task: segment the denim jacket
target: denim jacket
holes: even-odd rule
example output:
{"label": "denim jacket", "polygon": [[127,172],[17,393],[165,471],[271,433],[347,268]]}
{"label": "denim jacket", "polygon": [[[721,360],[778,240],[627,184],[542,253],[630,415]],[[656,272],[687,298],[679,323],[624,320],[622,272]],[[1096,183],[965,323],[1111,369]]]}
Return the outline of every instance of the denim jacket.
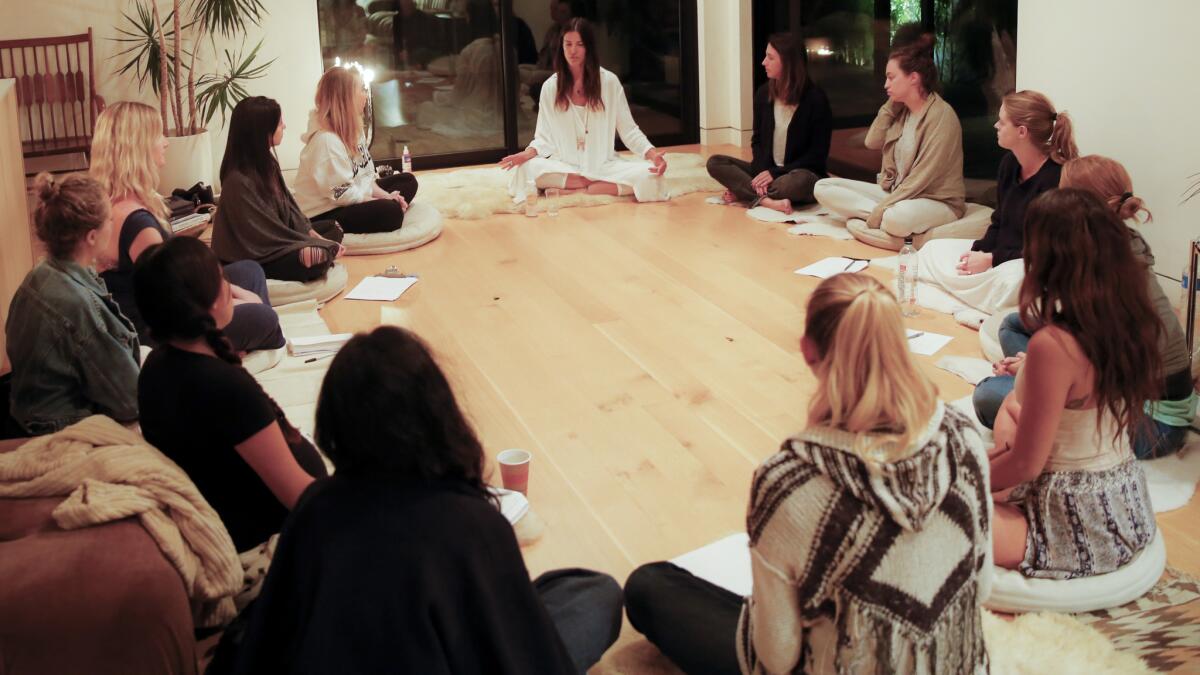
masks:
{"label": "denim jacket", "polygon": [[133,323],[122,315],[97,273],[74,262],[49,258],[38,265],[26,277],[13,298],[5,328],[8,354],[13,370],[10,410],[13,418],[31,435],[50,434],[93,414],[105,414],[124,424],[138,419],[137,388],[140,349]]}

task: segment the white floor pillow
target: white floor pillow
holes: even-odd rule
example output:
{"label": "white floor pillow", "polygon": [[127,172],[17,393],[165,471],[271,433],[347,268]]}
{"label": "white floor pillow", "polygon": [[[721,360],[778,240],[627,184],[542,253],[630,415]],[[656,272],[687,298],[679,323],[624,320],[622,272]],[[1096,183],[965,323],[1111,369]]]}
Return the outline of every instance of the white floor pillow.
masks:
{"label": "white floor pillow", "polygon": [[242,365],[245,370],[251,374],[258,374],[276,366],[280,363],[286,351],[286,346],[276,349],[256,350],[249,353],[242,360]]}
{"label": "white floor pillow", "polygon": [[366,234],[346,234],[342,242],[348,255],[365,255],[389,253],[412,249],[428,243],[439,236],[443,228],[443,217],[436,207],[427,202],[417,201],[412,204],[406,213],[402,227],[394,231]]}
{"label": "white floor pillow", "polygon": [[[927,241],[934,239],[977,239],[983,236],[991,220],[992,208],[968,202],[963,218],[932,228],[922,233],[913,235],[914,247],[920,249]],[[855,218],[847,221],[846,228],[856,239],[871,246],[898,251],[903,245],[903,238],[894,236],[881,229],[868,228],[865,221]]]}
{"label": "white floor pillow", "polygon": [[1166,549],[1161,530],[1157,530],[1153,541],[1131,562],[1117,571],[1092,577],[1067,580],[1056,580],[1028,578],[1014,570],[996,568],[991,594],[984,604],[991,611],[1014,613],[1047,611],[1072,613],[1093,611],[1120,606],[1139,598],[1156,584],[1166,567]]}
{"label": "white floor pillow", "polygon": [[1002,360],[1004,356],[999,340],[999,328],[1009,312],[1001,311],[992,314],[982,324],[979,329],[981,348],[984,358],[993,363]]}
{"label": "white floor pillow", "polygon": [[314,300],[318,302],[325,302],[336,296],[344,290],[348,282],[348,272],[344,264],[335,263],[322,278],[305,283],[272,279],[267,279],[268,291],[272,306],[279,306],[307,300]]}

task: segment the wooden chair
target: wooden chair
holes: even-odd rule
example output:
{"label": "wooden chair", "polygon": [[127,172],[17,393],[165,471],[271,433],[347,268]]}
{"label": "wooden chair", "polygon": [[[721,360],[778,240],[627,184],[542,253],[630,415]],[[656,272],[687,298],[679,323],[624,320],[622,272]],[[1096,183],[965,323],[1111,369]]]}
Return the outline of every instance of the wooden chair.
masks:
{"label": "wooden chair", "polygon": [[104,101],[95,91],[92,32],[90,27],[86,33],[57,37],[20,39],[0,41],[0,79],[11,78],[17,80],[18,106],[23,155],[28,158],[82,152],[90,159],[90,147],[96,117],[104,107]]}

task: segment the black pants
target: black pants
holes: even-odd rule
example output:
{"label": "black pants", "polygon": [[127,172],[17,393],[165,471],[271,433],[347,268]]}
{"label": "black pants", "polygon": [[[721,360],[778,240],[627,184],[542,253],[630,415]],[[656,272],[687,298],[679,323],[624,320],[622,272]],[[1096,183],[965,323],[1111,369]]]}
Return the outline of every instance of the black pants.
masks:
{"label": "black pants", "polygon": [[608,648],[615,643],[620,631],[622,594],[620,585],[610,575],[582,569],[562,569],[544,573],[533,581],[533,585],[557,630],[578,672],[582,674],[599,661]]}
{"label": "black pants", "polygon": [[[285,281],[294,281],[305,283],[323,277],[334,262],[335,247],[329,245],[321,248],[326,254],[312,266],[305,266],[302,261],[303,248],[273,261],[261,263],[267,278]],[[313,220],[312,225],[314,230],[323,237],[331,241],[340,243],[344,237],[344,233],[338,222],[331,220]]]}
{"label": "black pants", "polygon": [[[710,157],[707,163],[708,173],[731,192],[740,200],[756,205],[760,198],[750,183],[755,176],[751,163],[725,155],[715,155]],[[808,169],[796,169],[774,179],[764,196],[774,199],[788,199],[794,204],[811,203],[815,201],[813,194],[814,186],[820,177]]]}
{"label": "black pants", "polygon": [[727,675],[740,673],[736,650],[737,626],[744,600],[738,595],[704,580],[669,562],[659,562],[641,566],[630,575],[625,586],[625,606],[630,623],[678,667],[690,675]]}
{"label": "black pants", "polygon": [[[404,210],[399,203],[389,199],[372,199],[365,202],[337,208],[319,215],[315,218],[337,220],[346,233],[365,234],[394,231],[401,228],[404,217]],[[380,178],[377,182],[382,189],[389,192],[399,191],[410,205],[417,194],[418,186],[417,178],[410,173],[396,173],[385,178]]]}

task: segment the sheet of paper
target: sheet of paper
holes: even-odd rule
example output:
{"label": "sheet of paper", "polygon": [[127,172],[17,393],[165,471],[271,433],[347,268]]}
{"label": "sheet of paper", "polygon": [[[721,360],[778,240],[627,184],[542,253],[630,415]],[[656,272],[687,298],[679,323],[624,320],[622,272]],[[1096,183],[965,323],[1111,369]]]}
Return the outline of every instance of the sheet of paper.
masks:
{"label": "sheet of paper", "polygon": [[914,353],[927,356],[932,355],[938,351],[953,339],[951,336],[910,329],[906,329],[910,350]]}
{"label": "sheet of paper", "polygon": [[675,558],[671,562],[699,577],[741,596],[751,595],[753,585],[750,554],[748,546],[748,535],[744,533],[737,533]]}
{"label": "sheet of paper", "polygon": [[349,300],[363,300],[391,302],[396,300],[409,288],[419,280],[415,277],[408,277],[398,278],[375,276],[370,276],[363,279],[345,298]]}
{"label": "sheet of paper", "polygon": [[842,257],[829,257],[805,267],[795,270],[796,274],[805,275],[825,279],[844,272],[860,272],[868,267],[870,261],[853,259]]}

